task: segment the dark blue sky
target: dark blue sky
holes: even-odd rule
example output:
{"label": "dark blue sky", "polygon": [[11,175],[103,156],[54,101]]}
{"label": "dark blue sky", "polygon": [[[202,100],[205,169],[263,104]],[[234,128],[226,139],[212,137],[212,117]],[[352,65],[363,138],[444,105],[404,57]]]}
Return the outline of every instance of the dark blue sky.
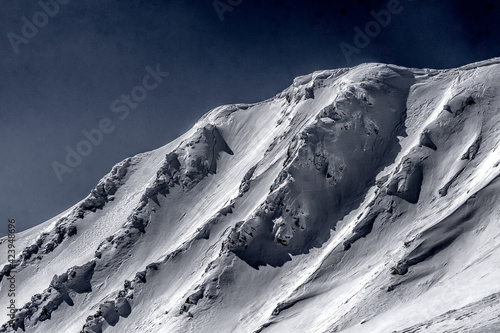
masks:
{"label": "dark blue sky", "polygon": [[[405,0],[398,1],[271,1],[242,0],[201,1],[187,0],[159,1],[98,0],[78,1],[60,0],[59,8],[47,7],[54,17],[39,13],[42,9],[37,1],[5,0],[0,3],[0,75],[0,185],[0,216],[6,223],[8,218],[16,218],[21,230],[45,221],[83,198],[113,165],[126,157],[164,145],[187,130],[209,109],[223,104],[260,101],[271,97],[291,84],[294,77],[317,70],[351,66],[367,61],[386,62],[411,67],[450,68],[500,55],[498,23],[500,5],[498,1]],[[53,169],[53,161],[64,164],[68,146],[74,150],[85,137],[82,131],[93,131],[103,119],[109,119],[112,129],[72,171],[58,178]],[[388,25],[372,31],[372,38],[347,60],[339,45],[345,43],[355,47],[355,27],[363,30],[374,18],[371,13],[379,11],[394,8]],[[111,104],[123,94],[129,94],[133,91],[138,99],[145,91],[148,95],[122,119],[111,110]],[[155,81],[147,81],[152,90],[141,89],[147,66],[154,68],[170,73],[156,86]],[[36,33],[29,29],[34,20],[41,26]],[[0,229],[0,235],[6,234],[7,227]],[[119,101],[114,107],[127,105]],[[222,12],[217,13],[214,2]],[[49,4],[56,0],[42,0]]]}

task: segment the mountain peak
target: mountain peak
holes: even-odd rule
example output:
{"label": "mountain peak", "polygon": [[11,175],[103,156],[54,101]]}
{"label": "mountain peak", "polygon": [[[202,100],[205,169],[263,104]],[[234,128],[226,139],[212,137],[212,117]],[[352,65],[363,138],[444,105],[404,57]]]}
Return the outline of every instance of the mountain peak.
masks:
{"label": "mountain peak", "polygon": [[[411,69],[393,65],[370,63],[351,68],[319,71],[296,78],[288,89],[261,103],[226,105],[211,110],[189,131],[164,147],[132,157],[117,164],[85,199],[66,212],[18,236],[24,249],[12,265],[5,264],[0,274],[5,289],[14,270],[18,288],[15,319],[1,327],[0,332],[10,332],[18,328],[31,332],[284,332],[405,332],[427,328],[435,332],[458,330],[487,330],[500,325],[497,313],[500,307],[498,235],[500,170],[499,58],[449,70]],[[3,238],[0,243],[6,252],[8,242]],[[4,292],[2,302],[10,302]]]}

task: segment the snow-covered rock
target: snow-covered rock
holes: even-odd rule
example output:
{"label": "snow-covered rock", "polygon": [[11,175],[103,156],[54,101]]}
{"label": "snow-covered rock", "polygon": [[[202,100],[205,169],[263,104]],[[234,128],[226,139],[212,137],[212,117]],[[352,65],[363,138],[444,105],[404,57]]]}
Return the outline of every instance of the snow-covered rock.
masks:
{"label": "snow-covered rock", "polygon": [[[273,98],[260,103],[223,106],[210,111],[187,133],[164,147],[124,160],[102,179],[89,196],[64,213],[17,236],[18,257],[13,268],[6,261],[1,272],[0,304],[8,304],[9,274],[15,272],[17,313],[14,328],[4,323],[0,332],[128,332],[494,332],[500,330],[500,85],[500,58],[448,70],[412,69],[383,64],[364,64],[356,67],[317,72],[295,79],[291,86]],[[8,241],[0,239],[0,253],[7,253]]]}

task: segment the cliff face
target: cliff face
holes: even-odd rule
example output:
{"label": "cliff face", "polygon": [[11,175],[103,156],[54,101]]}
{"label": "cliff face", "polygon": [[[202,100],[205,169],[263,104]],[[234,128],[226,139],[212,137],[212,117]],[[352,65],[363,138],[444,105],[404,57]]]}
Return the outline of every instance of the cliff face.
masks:
{"label": "cliff face", "polygon": [[[450,70],[410,69],[392,65],[365,64],[352,68],[318,72],[295,79],[293,84],[277,96],[261,103],[223,106],[208,112],[191,130],[167,146],[124,160],[99,182],[90,195],[70,210],[41,225],[18,235],[17,247],[24,250],[15,262],[17,290],[15,328],[34,332],[410,332],[426,328],[438,333],[455,329],[486,332],[500,326],[500,247],[500,152],[500,60],[494,59]],[[9,264],[1,270],[2,290],[8,289]],[[8,241],[1,239],[0,253],[6,253]],[[8,305],[7,293],[1,292],[1,302]],[[14,330],[6,323],[0,331],[7,332]]]}

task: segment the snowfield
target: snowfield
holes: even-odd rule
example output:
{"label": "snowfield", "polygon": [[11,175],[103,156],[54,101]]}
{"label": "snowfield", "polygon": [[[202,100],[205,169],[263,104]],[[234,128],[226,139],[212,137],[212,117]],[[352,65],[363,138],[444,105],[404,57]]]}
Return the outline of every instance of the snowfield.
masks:
{"label": "snowfield", "polygon": [[[262,103],[221,106],[207,113],[190,131],[164,147],[132,157],[117,164],[85,199],[53,219],[17,235],[16,284],[17,315],[13,327],[9,326],[6,306],[2,307],[4,323],[0,331],[109,333],[114,332],[298,332],[370,332],[500,332],[500,58],[447,70],[415,69],[372,63],[350,68],[322,71],[296,78],[290,88]],[[8,241],[0,239],[2,257],[0,304],[9,304],[7,277],[12,269],[6,259]]]}

